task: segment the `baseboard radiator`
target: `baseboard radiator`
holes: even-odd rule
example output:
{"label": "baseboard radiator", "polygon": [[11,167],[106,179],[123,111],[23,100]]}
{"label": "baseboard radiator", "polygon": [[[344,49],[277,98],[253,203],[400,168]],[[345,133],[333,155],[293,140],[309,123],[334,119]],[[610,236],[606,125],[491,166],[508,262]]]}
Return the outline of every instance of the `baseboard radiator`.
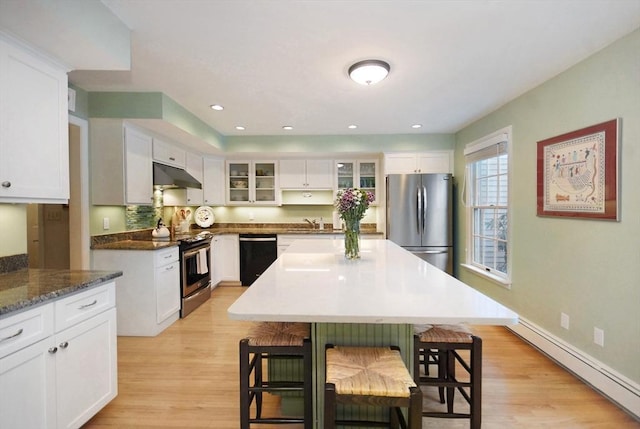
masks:
{"label": "baseboard radiator", "polygon": [[521,317],[519,324],[507,327],[514,333],[538,349],[553,360],[625,410],[640,421],[640,385],[629,379],[607,366],[529,321]]}

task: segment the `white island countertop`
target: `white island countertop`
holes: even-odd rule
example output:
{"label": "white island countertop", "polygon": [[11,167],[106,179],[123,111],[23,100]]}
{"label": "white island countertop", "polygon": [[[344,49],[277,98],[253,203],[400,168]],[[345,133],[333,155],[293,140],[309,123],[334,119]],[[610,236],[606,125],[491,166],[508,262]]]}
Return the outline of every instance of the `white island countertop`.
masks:
{"label": "white island countertop", "polygon": [[416,324],[455,323],[466,322],[472,324],[509,325],[518,323],[517,314],[490,298],[431,265],[388,240],[361,240],[361,259],[351,261],[344,259],[344,243],[343,239],[321,240],[309,240],[301,239],[294,242],[228,309],[229,318],[240,320],[339,323]]}

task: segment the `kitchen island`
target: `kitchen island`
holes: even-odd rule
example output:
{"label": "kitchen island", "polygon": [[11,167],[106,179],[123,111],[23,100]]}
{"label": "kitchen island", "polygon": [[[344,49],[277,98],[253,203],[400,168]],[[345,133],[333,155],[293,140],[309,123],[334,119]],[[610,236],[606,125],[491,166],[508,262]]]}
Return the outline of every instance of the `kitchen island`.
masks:
{"label": "kitchen island", "polygon": [[509,325],[518,323],[518,315],[495,301],[431,265],[388,240],[361,240],[361,259],[353,261],[344,259],[344,243],[343,239],[323,240],[301,240],[294,242],[228,310],[229,318],[238,320],[306,322],[312,323],[312,338],[314,350],[314,389],[316,396],[314,415],[317,427],[322,427],[324,371],[324,344],[385,346],[398,345],[409,368],[413,368],[413,325],[418,324],[460,323],[498,325]]}

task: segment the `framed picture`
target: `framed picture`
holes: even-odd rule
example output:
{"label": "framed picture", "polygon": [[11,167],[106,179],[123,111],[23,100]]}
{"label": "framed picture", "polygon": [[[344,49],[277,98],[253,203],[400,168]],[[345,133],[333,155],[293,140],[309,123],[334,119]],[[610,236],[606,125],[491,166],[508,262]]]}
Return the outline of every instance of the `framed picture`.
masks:
{"label": "framed picture", "polygon": [[616,119],[537,142],[537,215],[612,220],[618,220],[618,132],[619,120]]}

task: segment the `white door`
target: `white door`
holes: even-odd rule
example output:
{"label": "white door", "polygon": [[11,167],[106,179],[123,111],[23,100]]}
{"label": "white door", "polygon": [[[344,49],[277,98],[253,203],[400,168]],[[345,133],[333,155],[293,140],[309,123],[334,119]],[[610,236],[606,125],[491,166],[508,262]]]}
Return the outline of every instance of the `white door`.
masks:
{"label": "white door", "polygon": [[125,164],[126,200],[127,204],[151,205],[153,200],[152,139],[151,137],[136,131],[130,128],[125,128]]}
{"label": "white door", "polygon": [[55,343],[58,348],[56,355],[56,384],[58,413],[57,418],[57,428],[78,428],[87,421],[117,395],[116,314],[116,309],[112,308],[85,321],[71,327],[55,335]]}
{"label": "white door", "polygon": [[159,324],[175,313],[180,310],[180,266],[178,260],[168,265],[161,266],[156,269],[156,311],[157,323]]}
{"label": "white door", "polygon": [[0,428],[38,429],[55,427],[56,422],[55,383],[55,354],[48,349],[53,345],[52,339],[48,338],[12,354],[0,360]]}

